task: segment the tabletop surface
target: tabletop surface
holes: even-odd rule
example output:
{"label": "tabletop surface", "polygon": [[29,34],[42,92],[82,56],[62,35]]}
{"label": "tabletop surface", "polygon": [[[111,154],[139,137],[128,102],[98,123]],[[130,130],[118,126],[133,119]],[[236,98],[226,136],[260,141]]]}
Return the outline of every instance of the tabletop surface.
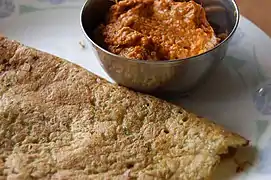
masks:
{"label": "tabletop surface", "polygon": [[271,19],[266,15],[270,10],[271,4],[271,0],[236,0],[237,3],[240,9],[242,15],[243,15],[249,19],[258,26],[270,36],[271,36]]}

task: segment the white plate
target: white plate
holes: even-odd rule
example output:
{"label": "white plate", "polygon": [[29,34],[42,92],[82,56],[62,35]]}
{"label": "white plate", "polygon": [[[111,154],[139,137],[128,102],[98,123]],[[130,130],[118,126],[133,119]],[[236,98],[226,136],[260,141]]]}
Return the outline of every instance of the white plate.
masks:
{"label": "white plate", "polygon": [[[271,179],[271,81],[268,80],[271,75],[271,41],[268,36],[248,20],[242,17],[239,27],[230,45],[228,53],[226,57],[214,76],[192,96],[177,101],[188,110],[211,119],[233,131],[237,132],[249,139],[256,148],[252,151],[246,151],[239,154],[252,153],[255,157],[255,161],[242,172],[235,175],[227,176],[220,171],[217,171],[219,175],[225,179]],[[0,0],[0,32],[12,39],[18,40],[26,45],[48,52],[69,60],[86,68],[92,72],[108,79],[108,77],[102,69],[92,51],[90,46],[86,41],[80,28],[79,19],[80,9],[85,0]],[[237,167],[236,165],[228,164],[228,168],[223,171]],[[256,92],[258,87],[265,87],[264,91]],[[238,162],[243,162],[244,158],[237,156]],[[84,44],[86,48],[82,48],[79,42]],[[267,87],[269,81],[270,83],[270,88]]]}

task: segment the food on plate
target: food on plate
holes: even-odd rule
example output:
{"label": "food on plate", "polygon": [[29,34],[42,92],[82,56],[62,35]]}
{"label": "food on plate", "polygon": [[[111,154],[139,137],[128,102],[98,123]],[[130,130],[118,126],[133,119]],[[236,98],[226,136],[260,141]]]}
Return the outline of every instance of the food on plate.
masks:
{"label": "food on plate", "polygon": [[82,49],[85,49],[86,47],[85,43],[83,41],[79,41],[79,44]]}
{"label": "food on plate", "polygon": [[151,60],[165,60],[182,59],[201,54],[213,48],[219,43],[219,39],[215,34],[213,29],[207,20],[204,8],[192,0],[187,2],[179,2],[172,0],[122,0],[111,6],[106,23],[100,26],[107,49],[113,53],[132,59]]}
{"label": "food on plate", "polygon": [[207,179],[220,161],[222,155],[228,153],[228,149],[247,145],[248,141],[239,135],[230,132],[212,122],[188,112],[177,106],[151,96],[131,91],[126,88],[112,84],[101,78],[76,65],[55,56],[25,46],[15,41],[0,37],[0,171],[0,179],[111,179],[132,178],[145,179]]}

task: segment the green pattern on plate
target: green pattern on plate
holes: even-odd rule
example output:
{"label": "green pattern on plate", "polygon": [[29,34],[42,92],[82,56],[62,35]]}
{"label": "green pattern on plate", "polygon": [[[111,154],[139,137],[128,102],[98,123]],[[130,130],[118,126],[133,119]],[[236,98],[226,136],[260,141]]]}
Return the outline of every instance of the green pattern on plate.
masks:
{"label": "green pattern on plate", "polygon": [[269,123],[269,121],[267,120],[259,120],[257,121],[256,122],[257,131],[255,139],[257,143],[258,141],[261,136],[265,131]]}
{"label": "green pattern on plate", "polygon": [[44,9],[34,7],[30,5],[20,5],[20,14],[30,13],[39,11],[50,10],[65,9],[65,10],[70,9],[77,9],[81,7],[79,6],[73,6],[75,7],[69,6],[60,6],[54,7],[42,8]]}
{"label": "green pattern on plate", "polygon": [[235,57],[231,56],[227,56],[225,59],[225,61],[224,61],[226,65],[231,67],[235,70],[237,70],[246,64],[246,61],[241,59],[239,59]]}
{"label": "green pattern on plate", "polygon": [[258,61],[257,53],[256,52],[256,48],[254,44],[253,49],[253,58],[256,65],[255,67],[257,68],[258,75],[258,79],[261,81],[263,81],[267,79],[265,76],[265,73],[264,73],[260,64]]}
{"label": "green pattern on plate", "polygon": [[42,9],[27,5],[20,5],[20,9],[19,10],[20,14],[22,14],[34,12],[42,10]]}

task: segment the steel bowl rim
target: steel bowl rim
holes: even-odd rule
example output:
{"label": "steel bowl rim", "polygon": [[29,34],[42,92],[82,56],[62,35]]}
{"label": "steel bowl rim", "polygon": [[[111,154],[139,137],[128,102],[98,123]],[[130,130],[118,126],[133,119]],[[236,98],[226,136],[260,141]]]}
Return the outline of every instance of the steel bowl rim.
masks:
{"label": "steel bowl rim", "polygon": [[149,60],[131,59],[115,54],[103,48],[94,42],[87,34],[83,25],[82,19],[84,11],[87,5],[91,0],[86,0],[88,1],[85,1],[81,9],[80,14],[80,25],[84,35],[95,47],[99,49],[105,53],[115,57],[118,58],[120,58],[126,61],[143,64],[172,64],[179,63],[184,61],[188,61],[195,60],[207,54],[211,53],[215,50],[219,48],[224,44],[228,42],[236,31],[238,27],[240,20],[240,12],[236,2],[236,0],[230,0],[232,3],[234,7],[234,11],[236,18],[236,20],[234,26],[232,30],[226,38],[216,46],[213,48],[203,53],[197,55],[182,59],[161,60],[157,60],[153,61]]}

